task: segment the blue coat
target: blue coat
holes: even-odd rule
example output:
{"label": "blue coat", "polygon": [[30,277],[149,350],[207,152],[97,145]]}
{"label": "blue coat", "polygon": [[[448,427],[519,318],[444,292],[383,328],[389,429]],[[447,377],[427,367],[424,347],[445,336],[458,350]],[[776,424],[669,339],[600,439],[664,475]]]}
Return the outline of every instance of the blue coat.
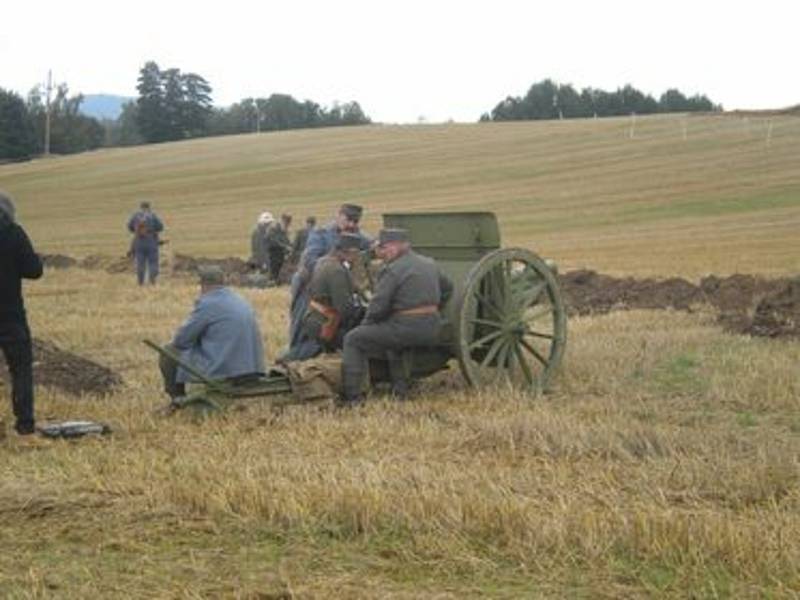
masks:
{"label": "blue coat", "polygon": [[[212,379],[221,379],[248,374],[265,372],[263,344],[259,327],[253,309],[245,299],[228,288],[224,287],[208,291],[198,298],[192,312],[175,334],[172,344],[180,354],[182,359]],[[177,382],[192,381],[192,377],[181,368],[177,376]]]}
{"label": "blue coat", "polygon": [[158,247],[159,233],[163,231],[164,227],[162,222],[156,214],[152,212],[137,211],[128,219],[127,228],[134,236],[133,244],[135,248],[142,247]]}

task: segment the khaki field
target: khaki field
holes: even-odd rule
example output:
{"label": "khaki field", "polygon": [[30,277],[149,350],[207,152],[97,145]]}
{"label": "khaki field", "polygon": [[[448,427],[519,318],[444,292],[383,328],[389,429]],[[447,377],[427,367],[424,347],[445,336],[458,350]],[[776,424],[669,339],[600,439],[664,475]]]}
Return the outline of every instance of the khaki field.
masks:
{"label": "khaki field", "polygon": [[[190,309],[198,288],[190,278],[165,272],[156,288],[137,288],[132,275],[77,268],[47,271],[42,281],[25,284],[26,302],[33,335],[115,370],[126,383],[111,395],[74,397],[54,388],[37,387],[38,420],[95,419],[111,424],[111,436],[73,441],[21,440],[12,432],[7,386],[0,386],[0,596],[15,598],[367,598],[558,597],[789,598],[800,596],[800,349],[797,339],[759,339],[725,333],[711,308],[700,304],[691,311],[639,310],[571,318],[566,356],[551,393],[528,398],[508,389],[471,390],[455,368],[420,383],[413,400],[398,405],[377,394],[364,409],[341,412],[313,405],[273,410],[258,401],[201,422],[184,413],[165,418],[154,411],[165,403],[154,355],[140,340],[166,341]],[[128,248],[124,222],[141,199],[150,199],[167,226],[167,253],[246,257],[251,226],[261,209],[327,218],[343,200],[367,206],[366,230],[375,232],[383,212],[414,210],[493,210],[500,220],[504,246],[522,245],[556,261],[562,271],[585,267],[617,275],[698,278],[739,273],[792,277],[800,272],[800,118],[751,115],[618,119],[532,123],[354,128],[242,136],[109,151],[0,166],[0,186],[16,198],[19,216],[40,252],[118,257]],[[239,290],[257,309],[269,359],[286,341],[288,292],[283,289]]]}

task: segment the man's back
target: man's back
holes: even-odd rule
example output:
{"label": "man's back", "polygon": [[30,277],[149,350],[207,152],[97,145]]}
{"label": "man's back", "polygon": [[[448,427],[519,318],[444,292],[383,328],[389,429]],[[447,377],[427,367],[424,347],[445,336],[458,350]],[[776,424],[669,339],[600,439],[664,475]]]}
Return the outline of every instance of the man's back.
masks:
{"label": "man's back", "polygon": [[0,215],[0,321],[24,321],[25,315],[21,291],[21,278],[37,279],[42,275],[42,263],[39,257],[34,252],[30,241],[24,230],[17,224],[10,221],[4,217]]}
{"label": "man's back", "polygon": [[187,352],[189,361],[211,378],[225,378],[265,371],[263,345],[260,330],[253,309],[247,301],[230,289],[223,287],[202,294],[196,303],[193,312],[176,333],[173,344],[176,349]]}

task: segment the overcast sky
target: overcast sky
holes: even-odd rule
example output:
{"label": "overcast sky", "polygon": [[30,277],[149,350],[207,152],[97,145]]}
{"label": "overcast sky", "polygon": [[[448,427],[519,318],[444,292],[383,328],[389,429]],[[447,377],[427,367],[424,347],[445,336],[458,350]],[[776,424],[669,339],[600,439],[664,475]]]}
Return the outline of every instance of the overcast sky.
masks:
{"label": "overcast sky", "polygon": [[531,84],[548,77],[579,89],[588,86],[612,90],[627,83],[657,97],[670,86],[689,94],[704,93],[727,109],[781,107],[800,103],[800,2],[768,0],[738,2],[573,0],[567,1],[372,0],[226,1],[139,0],[128,2],[73,0],[30,2],[8,0],[2,8],[3,24],[0,33],[0,86],[24,95],[52,71],[56,81],[68,83],[71,93],[105,93],[135,96],[138,71],[147,60],[155,60],[162,69],[173,67],[202,75],[212,84],[214,104],[224,106],[248,97],[265,97],[277,91],[321,103],[356,100],[374,121],[415,123],[420,116],[430,120],[474,121],[507,95],[523,95]]}

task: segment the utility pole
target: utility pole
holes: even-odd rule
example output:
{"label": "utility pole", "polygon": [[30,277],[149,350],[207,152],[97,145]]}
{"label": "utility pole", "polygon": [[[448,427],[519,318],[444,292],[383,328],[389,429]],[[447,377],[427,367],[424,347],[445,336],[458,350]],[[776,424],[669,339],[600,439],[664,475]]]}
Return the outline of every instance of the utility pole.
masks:
{"label": "utility pole", "polygon": [[50,135],[51,113],[51,103],[52,81],[52,71],[48,70],[48,77],[46,87],[46,113],[45,128],[44,151],[44,155],[47,156],[50,154]]}

